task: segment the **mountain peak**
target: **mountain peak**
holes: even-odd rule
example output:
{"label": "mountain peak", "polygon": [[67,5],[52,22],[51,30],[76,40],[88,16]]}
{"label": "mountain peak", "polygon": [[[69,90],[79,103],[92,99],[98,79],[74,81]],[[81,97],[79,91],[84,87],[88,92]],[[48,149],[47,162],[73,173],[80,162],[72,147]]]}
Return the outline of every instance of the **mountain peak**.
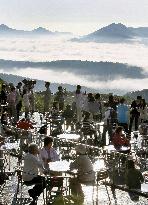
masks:
{"label": "mountain peak", "polygon": [[9,30],[10,29],[7,25],[3,24],[0,25],[0,30]]}
{"label": "mountain peak", "polygon": [[118,38],[126,39],[131,38],[132,34],[133,33],[129,30],[130,29],[123,24],[119,23],[112,23],[88,35],[89,36],[94,38],[95,37],[111,38],[118,39],[116,38],[120,39]]}
{"label": "mountain peak", "polygon": [[120,23],[113,23],[107,26],[115,27],[118,27],[127,28],[124,24]]}
{"label": "mountain peak", "polygon": [[104,27],[101,29],[99,30],[102,31],[100,30],[105,31],[109,31],[107,30],[111,31],[109,30],[115,30],[113,29],[120,31],[127,31],[128,29],[124,24],[118,23],[113,23],[109,25]]}
{"label": "mountain peak", "polygon": [[42,27],[39,27],[35,29],[34,28],[33,32],[42,33],[50,33],[50,31]]}

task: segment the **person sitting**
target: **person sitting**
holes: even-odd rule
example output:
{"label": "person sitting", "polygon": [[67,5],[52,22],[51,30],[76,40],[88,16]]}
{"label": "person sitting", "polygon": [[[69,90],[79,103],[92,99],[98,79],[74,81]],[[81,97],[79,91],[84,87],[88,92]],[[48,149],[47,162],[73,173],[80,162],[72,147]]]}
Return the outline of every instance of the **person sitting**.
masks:
{"label": "person sitting", "polygon": [[[34,128],[31,121],[27,118],[25,118],[27,119],[23,118],[17,122],[17,128],[20,128],[21,130],[21,135],[22,133],[21,137],[21,141],[22,149],[26,152],[28,148],[28,144],[32,142],[32,135],[30,131],[29,133],[29,129],[34,129]],[[25,145],[25,141],[26,139],[26,143]]]}
{"label": "person sitting", "polygon": [[[128,160],[127,163],[127,169],[125,175],[126,184],[129,189],[137,189],[141,190],[141,183],[145,182],[144,181],[144,179],[142,173],[140,172],[141,171],[135,168],[135,164],[133,160]],[[130,192],[129,191],[129,195],[131,199],[131,200],[136,201],[138,201],[139,200],[139,196],[137,194]]]}
{"label": "person sitting", "polygon": [[42,162],[39,158],[38,156],[39,152],[38,146],[35,144],[30,144],[30,145],[28,148],[28,153],[25,155],[24,160],[24,164],[22,177],[24,181],[24,184],[28,186],[31,185],[35,185],[33,188],[28,190],[29,196],[33,198],[33,203],[31,204],[36,204],[36,200],[40,195],[43,191],[46,186],[46,182],[45,177],[39,175],[38,172],[39,168],[42,173],[47,174],[48,172],[48,170],[43,167]]}
{"label": "person sitting", "polygon": [[71,162],[70,167],[71,172],[72,170],[77,169],[77,178],[72,178],[70,183],[71,191],[73,195],[78,195],[82,197],[83,199],[83,193],[81,185],[81,183],[84,184],[93,184],[95,180],[95,172],[94,172],[92,163],[90,159],[86,153],[86,147],[84,145],[80,144],[81,145],[77,145],[75,150],[76,150],[77,157],[74,162]]}
{"label": "person sitting", "polygon": [[121,148],[121,146],[129,146],[129,144],[130,146],[129,141],[122,132],[123,130],[124,129],[120,126],[118,126],[115,131],[112,138],[112,142],[115,148]]}
{"label": "person sitting", "polygon": [[45,137],[44,140],[44,146],[40,151],[40,157],[43,161],[44,162],[44,166],[45,168],[49,168],[49,163],[51,162],[58,161],[60,160],[58,155],[56,151],[52,146],[53,142],[53,138],[51,137]]}
{"label": "person sitting", "polygon": [[17,122],[17,128],[24,129],[24,130],[33,129],[34,128],[31,121],[27,118],[28,119],[23,118]]}

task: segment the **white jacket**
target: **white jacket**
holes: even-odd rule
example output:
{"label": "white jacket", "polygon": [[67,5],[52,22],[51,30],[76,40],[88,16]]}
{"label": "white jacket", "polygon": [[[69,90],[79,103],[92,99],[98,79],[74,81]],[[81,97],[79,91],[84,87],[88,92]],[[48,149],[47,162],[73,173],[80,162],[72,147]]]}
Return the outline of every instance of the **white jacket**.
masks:
{"label": "white jacket", "polygon": [[24,163],[23,172],[22,176],[24,181],[30,181],[35,177],[37,177],[39,169],[38,171],[39,168],[42,173],[45,170],[42,164],[42,161],[39,160],[38,156],[32,155],[34,154],[27,153],[24,158]]}

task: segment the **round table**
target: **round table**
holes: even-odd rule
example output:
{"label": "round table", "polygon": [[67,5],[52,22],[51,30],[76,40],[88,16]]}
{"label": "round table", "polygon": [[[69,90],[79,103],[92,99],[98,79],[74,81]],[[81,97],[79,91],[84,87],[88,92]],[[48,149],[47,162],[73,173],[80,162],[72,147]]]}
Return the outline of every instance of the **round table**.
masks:
{"label": "round table", "polygon": [[70,167],[70,162],[69,162],[65,160],[61,160],[63,161],[59,161],[51,162],[49,163],[49,167],[51,171],[60,172],[64,172],[69,171]]}
{"label": "round table", "polygon": [[80,135],[68,133],[64,133],[64,134],[57,135],[57,137],[61,139],[72,140],[76,140],[77,141],[80,137]]}

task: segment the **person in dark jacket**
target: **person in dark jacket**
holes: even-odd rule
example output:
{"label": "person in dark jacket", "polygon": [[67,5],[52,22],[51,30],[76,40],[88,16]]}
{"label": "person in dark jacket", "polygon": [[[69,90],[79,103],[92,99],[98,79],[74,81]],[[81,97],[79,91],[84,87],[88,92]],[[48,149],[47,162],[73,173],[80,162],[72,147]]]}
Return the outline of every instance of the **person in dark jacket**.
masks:
{"label": "person in dark jacket", "polygon": [[[141,171],[135,168],[135,164],[133,160],[128,160],[127,163],[127,168],[125,176],[126,184],[129,189],[136,189],[141,190],[141,183],[145,182],[144,181],[144,179],[142,173],[140,172]],[[134,201],[138,201],[139,200],[139,196],[137,194],[130,192],[129,193],[130,198]]]}

